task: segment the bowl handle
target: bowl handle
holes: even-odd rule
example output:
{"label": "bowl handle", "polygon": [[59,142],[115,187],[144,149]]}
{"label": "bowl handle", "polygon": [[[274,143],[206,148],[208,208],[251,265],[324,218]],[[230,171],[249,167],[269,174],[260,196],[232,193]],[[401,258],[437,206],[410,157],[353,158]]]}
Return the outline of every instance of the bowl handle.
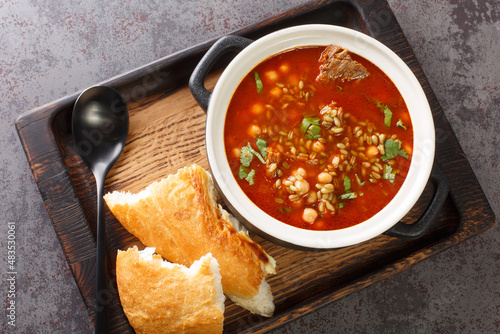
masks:
{"label": "bowl handle", "polygon": [[209,101],[212,93],[206,89],[204,85],[205,78],[217,60],[225,53],[233,51],[239,52],[254,41],[237,35],[229,35],[224,37],[223,37],[216,41],[199,62],[192,74],[189,81],[189,87],[192,94],[202,109],[206,112],[208,107]]}
{"label": "bowl handle", "polygon": [[399,222],[383,234],[404,239],[419,239],[427,231],[433,221],[436,217],[444,203],[444,202],[448,195],[449,189],[449,184],[445,175],[435,162],[434,164],[430,176],[431,183],[432,181],[436,187],[435,193],[429,205],[419,220],[412,224],[408,224],[401,222]]}

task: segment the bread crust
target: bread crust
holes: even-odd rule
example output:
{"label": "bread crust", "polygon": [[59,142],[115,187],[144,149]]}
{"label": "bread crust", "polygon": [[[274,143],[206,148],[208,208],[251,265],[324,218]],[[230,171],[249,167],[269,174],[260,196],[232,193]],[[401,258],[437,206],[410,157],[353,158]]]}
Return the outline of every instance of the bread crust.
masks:
{"label": "bread crust", "polygon": [[126,251],[118,251],[116,265],[116,276],[119,295],[124,312],[137,334],[152,333],[222,333],[223,328],[224,310],[217,305],[217,291],[216,286],[217,282],[210,266],[213,259],[210,255],[204,257],[198,271],[193,275],[186,275],[179,264],[168,268],[162,266],[163,259],[158,255],[153,255],[152,260],[141,259],[138,249],[134,246]]}
{"label": "bread crust", "polygon": [[105,195],[105,199],[111,211],[124,227],[148,247],[155,247],[157,253],[172,262],[188,266],[205,254],[211,252],[218,262],[221,270],[224,293],[249,300],[259,293],[259,287],[265,276],[270,273],[275,273],[274,261],[259,245],[254,242],[243,232],[237,232],[228,219],[219,212],[216,202],[216,196],[211,176],[197,164],[180,169],[177,173],[152,184],[146,189],[147,195],[132,203],[116,203],[112,194]]}

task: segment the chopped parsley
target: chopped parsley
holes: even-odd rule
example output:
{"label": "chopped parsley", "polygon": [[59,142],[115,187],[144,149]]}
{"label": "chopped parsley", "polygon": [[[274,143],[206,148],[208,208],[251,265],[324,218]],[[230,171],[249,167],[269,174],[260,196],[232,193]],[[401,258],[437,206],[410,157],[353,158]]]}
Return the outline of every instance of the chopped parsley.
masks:
{"label": "chopped parsley", "polygon": [[398,128],[399,127],[405,130],[407,130],[406,126],[404,124],[400,118],[396,124]]}
{"label": "chopped parsley", "polygon": [[353,199],[357,198],[357,197],[356,193],[352,192],[348,193],[346,193],[339,196],[340,201],[341,200],[348,199]]}
{"label": "chopped parsley", "polygon": [[246,168],[242,166],[240,166],[239,171],[239,177],[240,179],[244,179],[249,182],[250,186],[254,184],[255,170],[253,169],[248,172]]}
{"label": "chopped parsley", "polygon": [[263,158],[266,158],[267,156],[267,142],[264,140],[260,138],[259,137],[256,141],[256,144]]}
{"label": "chopped parsley", "polygon": [[350,178],[346,175],[343,182],[344,186],[345,193],[350,193],[351,191],[351,183]]}
{"label": "chopped parsley", "polygon": [[395,158],[399,155],[407,159],[409,159],[409,157],[405,150],[401,148],[401,142],[397,142],[392,139],[387,139],[384,144],[385,148],[385,154],[380,158],[384,161]]}
{"label": "chopped parsley", "polygon": [[278,211],[282,213],[289,213],[293,211],[293,209],[286,207],[282,207],[278,208]]}
{"label": "chopped parsley", "polygon": [[256,170],[252,169],[245,178],[245,180],[249,182],[250,185],[253,185],[254,183],[255,171]]}
{"label": "chopped parsley", "polygon": [[257,92],[258,93],[260,94],[261,93],[263,88],[263,84],[257,71],[254,71],[254,76],[256,84]]}
{"label": "chopped parsley", "polygon": [[241,164],[245,167],[249,167],[253,159],[253,156],[256,156],[261,162],[265,164],[266,163],[264,159],[261,154],[253,149],[250,143],[248,143],[247,146],[242,147],[240,155],[240,160]]}
{"label": "chopped parsley", "polygon": [[384,179],[385,179],[391,182],[389,183],[394,183],[396,174],[395,171],[393,174],[393,170],[392,167],[388,165],[384,165],[383,178]]}
{"label": "chopped parsley", "polygon": [[304,133],[306,139],[310,139],[312,140],[317,139],[321,137],[320,133],[321,129],[320,124],[320,119],[315,117],[305,117],[302,121],[301,125],[301,129],[302,133]]}
{"label": "chopped parsley", "polygon": [[382,102],[377,102],[377,106],[383,114],[384,116],[384,123],[386,127],[390,127],[393,113],[392,112],[388,106],[381,103]]}
{"label": "chopped parsley", "polygon": [[256,151],[252,148],[252,152],[264,165],[266,162],[260,153]]}
{"label": "chopped parsley", "polygon": [[260,153],[253,149],[250,143],[248,141],[247,145],[242,147],[240,154],[240,160],[241,164],[239,170],[238,175],[240,179],[244,179],[249,182],[250,186],[254,184],[255,169],[248,171],[248,170],[255,155],[264,165],[266,162],[262,155],[267,156],[267,142],[261,139],[257,139],[256,143],[259,149]]}
{"label": "chopped parsley", "polygon": [[391,126],[392,112],[388,107],[387,105],[383,108],[384,118],[384,123],[386,127],[390,127]]}
{"label": "chopped parsley", "polygon": [[247,177],[248,173],[246,168],[242,165],[240,165],[239,171],[238,175],[240,179],[243,179]]}
{"label": "chopped parsley", "polygon": [[340,201],[341,200],[348,199],[352,199],[357,198],[357,194],[351,191],[351,181],[347,175],[346,175],[344,179],[344,189],[345,193],[339,196]]}
{"label": "chopped parsley", "polygon": [[240,155],[240,161],[243,167],[249,167],[253,159],[253,150],[250,145],[250,143],[247,144],[249,145],[242,147]]}
{"label": "chopped parsley", "polygon": [[363,182],[361,181],[357,174],[355,174],[357,181],[358,185],[362,186],[365,182],[366,181]]}

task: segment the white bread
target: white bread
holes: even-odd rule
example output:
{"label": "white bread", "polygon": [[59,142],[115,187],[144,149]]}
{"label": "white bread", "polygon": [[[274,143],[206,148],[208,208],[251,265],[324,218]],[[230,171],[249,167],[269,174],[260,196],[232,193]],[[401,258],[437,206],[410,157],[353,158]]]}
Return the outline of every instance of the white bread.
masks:
{"label": "white bread", "polygon": [[155,247],[158,254],[172,262],[188,266],[205,254],[209,252],[217,259],[220,267],[224,292],[231,300],[254,313],[270,317],[274,311],[274,304],[270,287],[265,280],[266,274],[275,274],[275,261],[256,243],[243,231],[238,232],[232,222],[237,225],[238,221],[216,204],[216,192],[210,175],[201,167],[195,164],[181,169],[175,174],[152,184],[137,194],[114,192],[106,194],[104,198],[111,211],[124,227],[148,247]]}
{"label": "white bread", "polygon": [[118,251],[116,263],[116,277],[120,300],[125,314],[137,334],[148,333],[200,333],[204,334],[215,333],[222,333],[224,316],[224,297],[218,265],[216,259],[209,253],[193,263],[190,268],[165,261],[158,255],[153,255],[155,248],[147,248],[142,252],[135,246],[125,251]]}

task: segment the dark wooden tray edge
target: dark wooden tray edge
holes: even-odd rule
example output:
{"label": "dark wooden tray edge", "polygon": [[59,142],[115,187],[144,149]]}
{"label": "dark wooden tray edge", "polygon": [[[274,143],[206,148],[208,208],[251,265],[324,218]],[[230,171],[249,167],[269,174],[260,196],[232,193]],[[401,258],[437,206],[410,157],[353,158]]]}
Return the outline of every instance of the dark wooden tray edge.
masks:
{"label": "dark wooden tray edge", "polygon": [[328,306],[347,296],[388,278],[414,266],[427,259],[449,249],[454,246],[483,232],[495,225],[491,224],[485,229],[480,231],[476,234],[469,234],[459,237],[456,233],[437,245],[425,248],[402,260],[394,262],[390,265],[384,266],[361,279],[354,281],[352,285],[339,289],[334,292],[298,306],[282,314],[273,317],[271,322],[259,317],[251,316],[249,321],[250,327],[245,329],[240,333],[264,333],[270,330],[276,329],[298,318],[306,315]]}

